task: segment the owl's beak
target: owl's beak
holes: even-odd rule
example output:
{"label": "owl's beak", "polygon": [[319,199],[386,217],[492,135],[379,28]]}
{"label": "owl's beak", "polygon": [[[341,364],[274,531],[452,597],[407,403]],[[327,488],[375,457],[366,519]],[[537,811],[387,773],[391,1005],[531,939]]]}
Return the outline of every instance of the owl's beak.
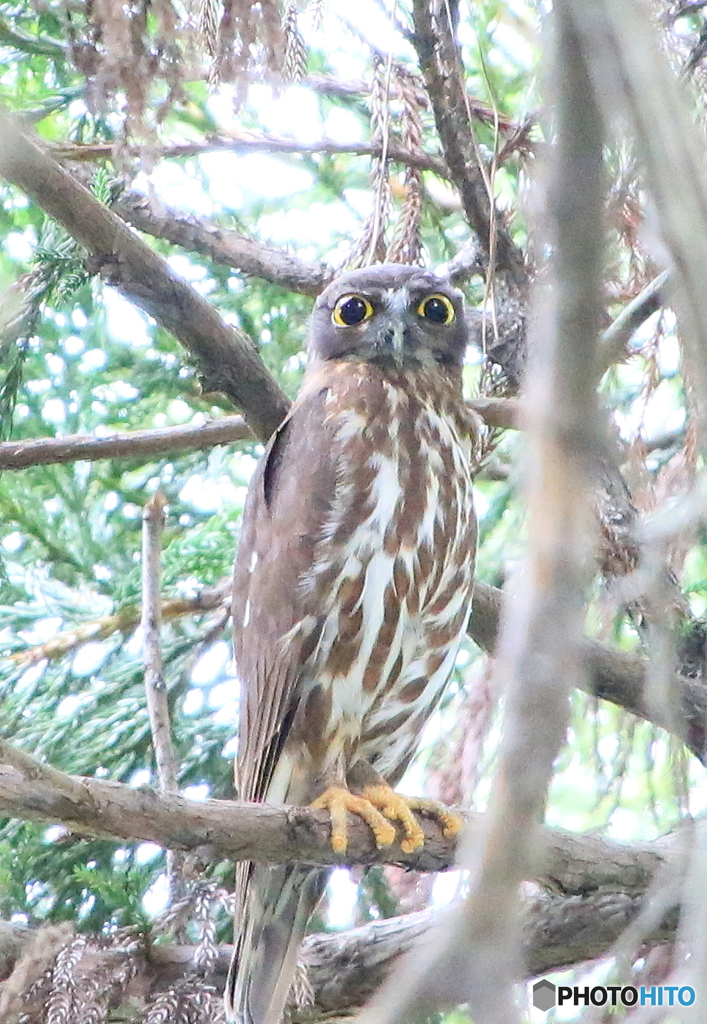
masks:
{"label": "owl's beak", "polygon": [[393,354],[398,353],[402,354],[404,342],[405,324],[401,322],[399,318],[393,320],[392,317],[389,323],[382,325],[381,338],[383,347],[390,350]]}
{"label": "owl's beak", "polygon": [[397,363],[403,362],[406,346],[407,322],[398,312],[388,315],[382,315],[375,341],[375,350],[379,355],[391,358]]}

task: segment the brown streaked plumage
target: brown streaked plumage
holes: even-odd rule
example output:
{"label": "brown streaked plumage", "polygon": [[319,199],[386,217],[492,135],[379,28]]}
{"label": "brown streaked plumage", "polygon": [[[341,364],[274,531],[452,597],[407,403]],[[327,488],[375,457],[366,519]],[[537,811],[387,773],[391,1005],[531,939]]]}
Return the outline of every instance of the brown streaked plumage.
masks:
{"label": "brown streaked plumage", "polygon": [[[429,802],[403,799],[392,793],[414,753],[423,726],[438,703],[466,627],[471,602],[476,530],[471,498],[475,424],[462,399],[461,372],[467,337],[461,293],[423,269],[389,264],[343,274],[317,300],[308,331],[310,360],[303,387],[288,417],[271,440],[252,481],[245,509],[235,575],[233,605],[237,668],[242,687],[237,780],[240,800],[328,806],[332,817],[332,846],[344,850],[347,810],[364,816],[380,845],[392,841],[396,822],[410,850],[424,840],[411,808],[429,810]],[[226,995],[228,1019],[243,1024],[278,1024],[288,995],[300,942],[328,872],[302,865],[270,866],[239,864],[236,886],[236,949]],[[444,826],[454,828],[451,816],[440,811]]]}

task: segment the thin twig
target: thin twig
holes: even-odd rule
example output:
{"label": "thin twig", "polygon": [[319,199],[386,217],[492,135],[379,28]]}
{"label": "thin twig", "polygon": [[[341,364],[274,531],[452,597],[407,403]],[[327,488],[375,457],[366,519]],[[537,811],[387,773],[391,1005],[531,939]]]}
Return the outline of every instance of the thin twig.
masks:
{"label": "thin twig", "polygon": [[669,271],[664,270],[651,281],[625,306],[612,323],[603,333],[600,340],[598,363],[598,371],[601,375],[616,361],[624,357],[627,344],[638,328],[654,313],[662,307],[664,300],[664,289],[670,275]]}
{"label": "thin twig", "polygon": [[177,761],[172,740],[167,689],[163,674],[163,664],[161,646],[161,610],[160,593],[161,571],[160,561],[162,532],[164,523],[166,500],[159,490],[146,504],[143,515],[142,550],[142,606],[141,625],[143,633],[143,657],[146,695],[159,787],[162,793],[178,790]]}
{"label": "thin twig", "polygon": [[[203,143],[184,143],[165,146],[154,154],[166,158],[192,157],[215,151],[224,151],[238,154],[265,153],[276,155],[316,155],[320,153],[330,155],[372,156],[390,160],[433,172],[443,178],[451,177],[442,159],[421,151],[413,151],[395,143],[385,148],[379,144],[359,143],[340,143],[329,140],[306,143],[291,139],[264,136],[241,138],[212,138]],[[82,161],[112,158],[114,147],[110,144],[56,144],[51,147],[51,153],[56,159]],[[139,147],[128,147],[129,152],[139,153]]]}
{"label": "thin twig", "polygon": [[[5,662],[24,668],[45,660],[54,661],[65,656],[88,641],[102,641],[117,633],[129,633],[140,623],[141,611],[137,605],[130,605],[123,608],[120,612],[84,623],[75,628],[58,634],[42,644],[34,645],[3,657]],[[185,615],[202,614],[228,603],[233,580],[229,578],[211,587],[205,588],[193,597],[167,600],[162,603],[161,616],[163,621],[176,619]]]}
{"label": "thin twig", "polygon": [[[172,736],[167,686],[164,678],[161,642],[161,608],[160,595],[161,573],[161,543],[166,501],[162,493],[157,491],[146,505],[143,514],[142,549],[142,607],[141,624],[143,635],[143,656],[145,689],[159,788],[162,794],[178,791],[177,762]],[[173,903],[183,895],[183,856],[175,851],[167,852],[167,872],[169,880],[171,899]]]}

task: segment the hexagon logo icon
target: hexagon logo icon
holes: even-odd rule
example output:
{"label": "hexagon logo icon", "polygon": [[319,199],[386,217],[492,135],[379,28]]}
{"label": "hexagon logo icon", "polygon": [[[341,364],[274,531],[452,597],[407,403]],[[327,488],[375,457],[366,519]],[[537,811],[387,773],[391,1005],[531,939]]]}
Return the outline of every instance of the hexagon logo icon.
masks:
{"label": "hexagon logo icon", "polygon": [[532,1002],[534,1007],[542,1011],[547,1011],[556,1005],[556,985],[549,981],[544,979],[533,985],[532,992]]}

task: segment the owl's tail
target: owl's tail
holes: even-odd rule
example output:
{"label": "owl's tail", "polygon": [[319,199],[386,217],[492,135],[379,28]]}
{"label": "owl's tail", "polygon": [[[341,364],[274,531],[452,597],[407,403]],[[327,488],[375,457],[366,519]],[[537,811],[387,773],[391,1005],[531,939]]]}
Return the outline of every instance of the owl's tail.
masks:
{"label": "owl's tail", "polygon": [[227,982],[225,996],[227,1021],[237,1024],[280,1024],[296,968],[298,950],[304,936],[307,923],[325,887],[328,871],[299,865],[276,866],[240,864],[236,882],[236,944]]}

